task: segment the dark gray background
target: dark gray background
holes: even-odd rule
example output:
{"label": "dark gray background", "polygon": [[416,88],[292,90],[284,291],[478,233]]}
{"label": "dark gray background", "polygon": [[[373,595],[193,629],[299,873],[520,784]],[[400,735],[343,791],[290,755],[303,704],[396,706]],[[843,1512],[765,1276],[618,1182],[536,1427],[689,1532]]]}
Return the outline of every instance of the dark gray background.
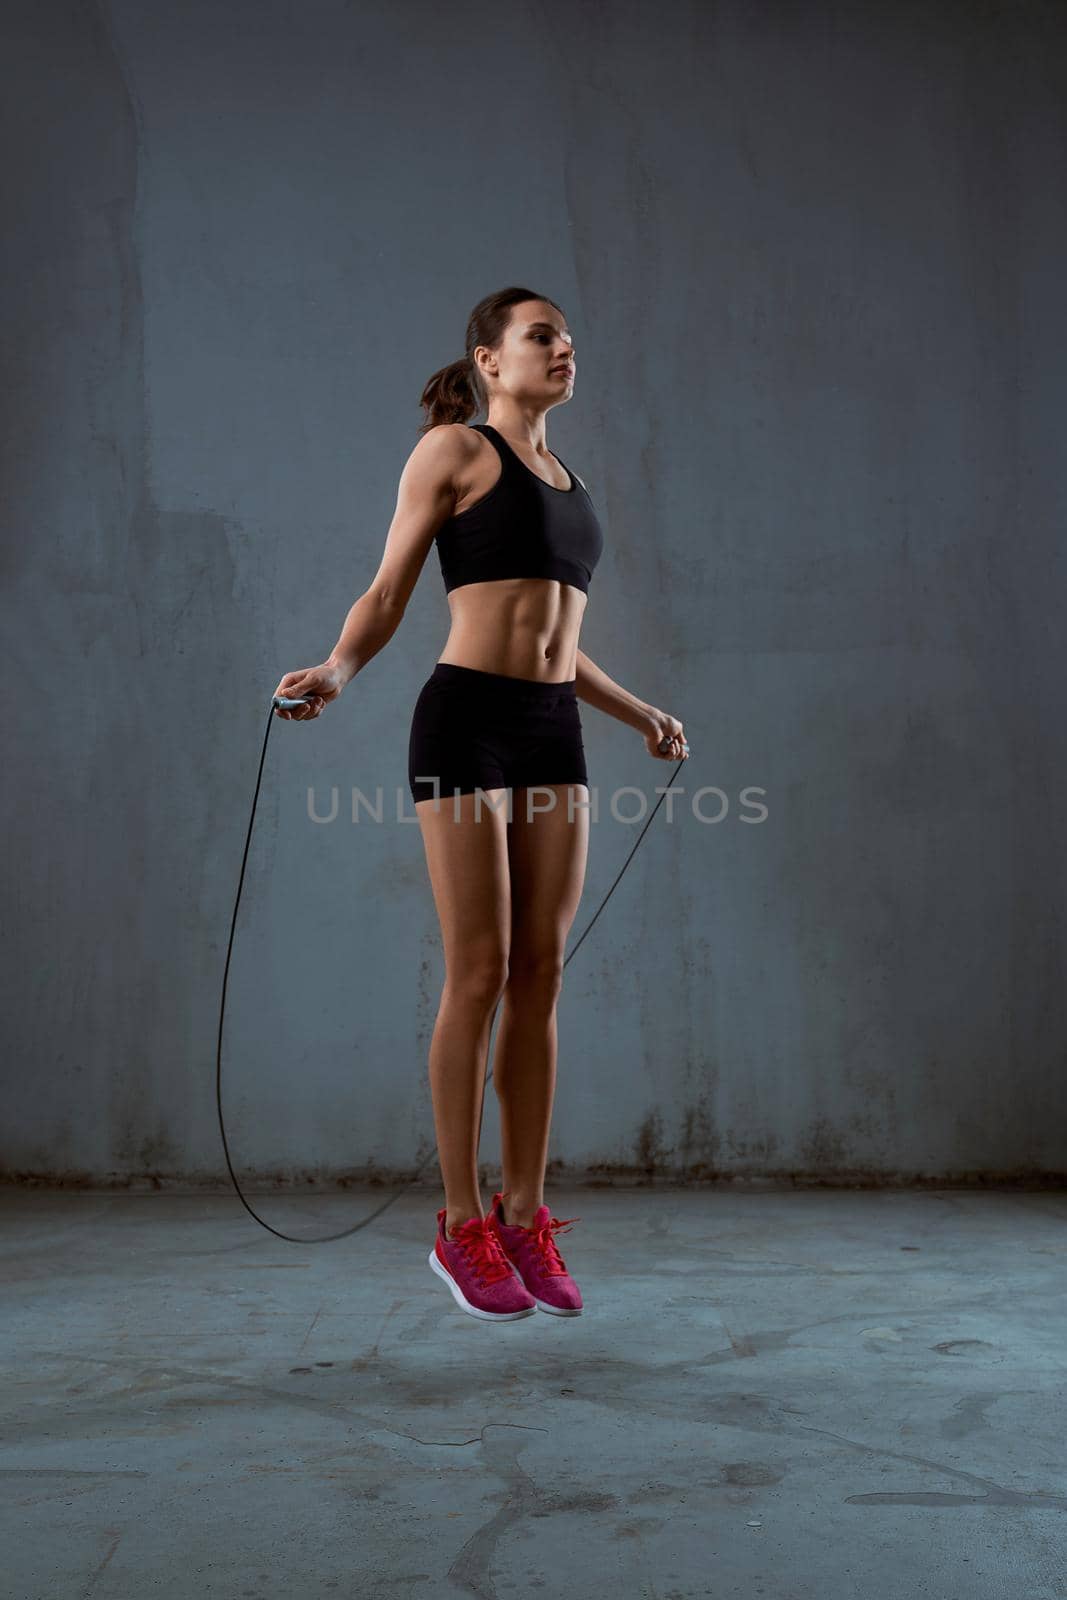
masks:
{"label": "dark gray background", "polygon": [[[9,1177],[101,1182],[224,1178],[214,1107],[215,1036],[223,961],[270,694],[283,671],[321,661],[377,566],[428,375],[461,354],[468,311],[488,291],[522,282],[560,302],[577,342],[575,398],[548,416],[548,444],[586,479],[607,535],[580,643],[614,679],[683,720],[692,747],[673,824],[661,812],[565,979],[551,1171],[959,1179],[1062,1173],[1065,1164],[1063,542],[1066,9],[1062,5],[705,3],[432,7],[202,0],[30,5],[4,6],[3,464],[5,841],[2,1171]],[[230,1130],[241,1171],[260,1180],[407,1172],[435,1144],[425,1063],[443,972],[438,927],[405,774],[409,713],[447,634],[447,607],[433,551],[398,635],[316,724],[273,726],[230,977],[224,1069]],[[601,797],[577,939],[637,835],[607,813],[616,788],[653,792],[671,773],[628,727],[583,709],[591,779]],[[384,794],[384,823],[349,821],[351,786]],[[728,816],[702,825],[688,800],[704,784],[726,792]],[[342,810],[332,826],[308,820],[308,785],[325,811],[336,783]],[[765,789],[766,822],[743,823],[745,786]],[[482,1157],[498,1155],[495,1096],[489,1085]]]}

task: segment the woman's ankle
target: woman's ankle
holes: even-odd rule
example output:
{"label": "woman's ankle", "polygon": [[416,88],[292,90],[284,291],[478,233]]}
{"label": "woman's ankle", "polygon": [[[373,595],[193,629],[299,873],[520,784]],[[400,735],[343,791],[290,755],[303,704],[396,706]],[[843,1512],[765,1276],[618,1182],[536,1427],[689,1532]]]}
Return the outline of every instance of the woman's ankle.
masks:
{"label": "woman's ankle", "polygon": [[480,1204],[469,1209],[461,1207],[449,1212],[446,1205],[445,1229],[446,1237],[450,1232],[452,1228],[460,1225],[474,1217],[481,1219],[483,1214]]}
{"label": "woman's ankle", "polygon": [[543,1201],[535,1199],[529,1202],[521,1199],[517,1200],[506,1193],[502,1195],[502,1206],[506,1225],[530,1227],[536,1213]]}

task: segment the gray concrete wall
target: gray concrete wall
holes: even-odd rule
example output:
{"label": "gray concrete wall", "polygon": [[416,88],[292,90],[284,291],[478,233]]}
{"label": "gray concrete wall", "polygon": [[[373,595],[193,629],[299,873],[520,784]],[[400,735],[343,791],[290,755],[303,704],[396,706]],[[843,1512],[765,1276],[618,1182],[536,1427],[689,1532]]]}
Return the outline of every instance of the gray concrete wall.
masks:
{"label": "gray concrete wall", "polygon": [[[575,399],[549,416],[550,445],[586,479],[608,535],[581,644],[620,683],[684,719],[692,749],[673,823],[661,811],[565,979],[552,1159],[563,1170],[966,1178],[1064,1171],[1064,513],[1065,11],[1058,5],[688,3],[521,7],[163,0],[60,6],[4,6],[3,516],[5,656],[3,1173],[20,1180],[224,1179],[214,1108],[215,1029],[227,936],[270,694],[282,671],[320,661],[376,568],[429,372],[460,354],[467,312],[490,289],[525,281],[561,302],[581,353]],[[273,726],[230,978],[224,1077],[235,1160],[250,1180],[407,1172],[435,1143],[425,1062],[443,970],[433,903],[405,779],[409,712],[446,636],[448,608],[432,553],[399,634],[320,721]],[[637,832],[605,814],[613,790],[667,780],[634,732],[585,708],[586,749],[602,803],[575,938],[602,901]],[[384,788],[386,823],[345,821],[351,787]],[[703,784],[726,792],[728,816],[701,823],[688,801]],[[308,786],[324,808],[336,783],[343,815],[329,827],[308,820]],[[744,823],[744,787],[765,789],[766,822]],[[496,1160],[498,1123],[490,1085],[482,1156]]]}

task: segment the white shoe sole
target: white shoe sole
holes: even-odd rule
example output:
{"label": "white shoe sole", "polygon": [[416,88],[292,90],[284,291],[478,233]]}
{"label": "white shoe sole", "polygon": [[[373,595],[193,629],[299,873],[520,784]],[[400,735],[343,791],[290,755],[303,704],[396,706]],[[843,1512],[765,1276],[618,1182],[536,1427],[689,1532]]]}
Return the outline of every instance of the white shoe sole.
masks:
{"label": "white shoe sole", "polygon": [[563,1308],[546,1303],[535,1298],[536,1305],[542,1312],[546,1312],[554,1315],[570,1317],[581,1315],[583,1308]]}
{"label": "white shoe sole", "polygon": [[455,1278],[443,1267],[437,1256],[436,1249],[432,1249],[428,1258],[428,1264],[437,1276],[446,1284],[460,1308],[477,1319],[493,1322],[503,1322],[523,1319],[536,1313],[537,1304],[521,1308],[513,1312],[491,1312],[477,1307],[468,1302]]}

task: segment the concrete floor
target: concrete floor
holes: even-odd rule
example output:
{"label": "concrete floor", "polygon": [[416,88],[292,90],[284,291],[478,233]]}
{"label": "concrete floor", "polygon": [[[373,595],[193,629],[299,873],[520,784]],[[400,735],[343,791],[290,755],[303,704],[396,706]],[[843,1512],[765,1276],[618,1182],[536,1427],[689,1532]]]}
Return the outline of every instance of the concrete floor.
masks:
{"label": "concrete floor", "polygon": [[[1067,1192],[558,1189],[547,1194],[555,1216],[581,1218],[558,1242],[586,1300],[582,1318],[536,1317],[494,1328],[465,1315],[427,1267],[440,1189],[411,1192],[351,1239],[310,1248],[283,1243],[257,1227],[233,1196],[1,1190],[3,1600],[343,1596],[577,1596],[577,1600],[754,1596],[777,1600],[1050,1600],[1067,1595],[1067,1359]],[[383,1201],[381,1190],[322,1197],[250,1196],[256,1209],[285,1232],[340,1230]]]}

